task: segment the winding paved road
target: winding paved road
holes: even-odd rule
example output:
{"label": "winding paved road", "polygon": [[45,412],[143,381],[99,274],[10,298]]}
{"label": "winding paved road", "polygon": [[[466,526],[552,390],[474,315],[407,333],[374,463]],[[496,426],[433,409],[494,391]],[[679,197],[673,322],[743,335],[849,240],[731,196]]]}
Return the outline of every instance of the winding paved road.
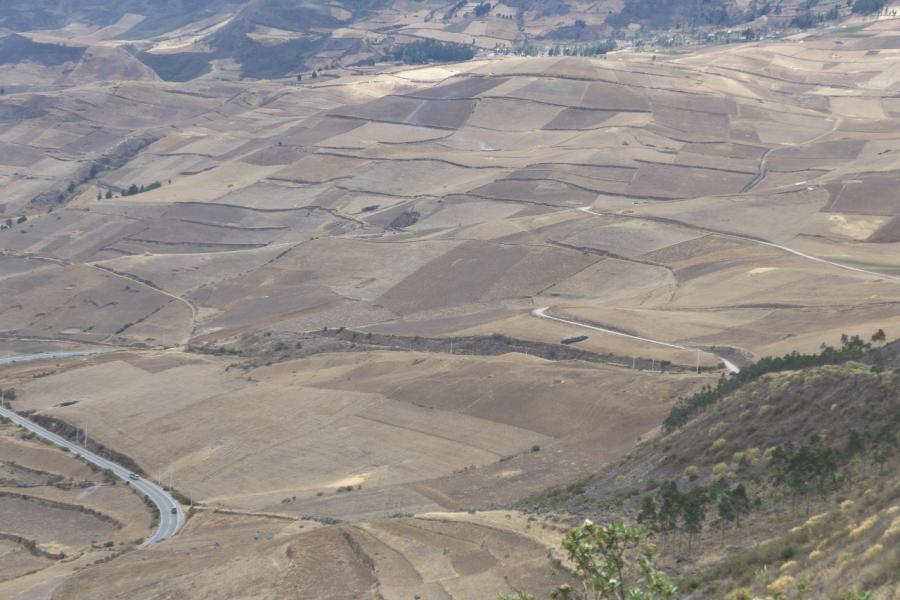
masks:
{"label": "winding paved road", "polygon": [[99,353],[96,351],[62,351],[58,352],[48,352],[32,354],[8,356],[9,357],[0,357],[0,366],[24,362],[29,362],[37,360],[75,357],[93,355]]}
{"label": "winding paved road", "polygon": [[[730,233],[709,230],[708,234],[775,248],[807,260],[822,263],[833,267],[894,281],[900,281],[900,276],[891,275],[843,264],[807,254],[792,248],[757,238]],[[629,334],[547,314],[549,307],[544,307],[533,310],[532,314],[537,317],[544,318],[583,328],[654,344],[682,350],[698,350],[698,349]],[[604,213],[595,211],[592,207],[587,206],[577,209],[585,213],[596,216],[621,216],[640,220],[644,218],[637,215],[623,215],[619,213]],[[737,374],[740,370],[736,365],[722,357],[716,355],[730,372]]]}
{"label": "winding paved road", "polygon": [[[637,336],[614,330],[559,317],[548,314],[549,307],[544,307],[533,310],[532,314],[538,317],[552,320],[583,328],[628,338],[649,343],[682,350],[692,350],[704,352],[708,352],[707,350],[692,348],[685,346]],[[726,369],[733,373],[739,373],[740,369],[735,364],[720,356],[713,354],[725,365]]]}
{"label": "winding paved road", "polygon": [[[0,406],[0,415],[10,420],[21,427],[30,431],[53,444],[79,455],[84,459],[102,469],[107,469],[150,499],[159,511],[159,525],[155,532],[142,543],[141,549],[174,536],[185,525],[185,516],[179,504],[171,495],[158,485],[143,479],[133,481],[129,479],[131,471],[96,454],[52,432],[9,409]],[[95,352],[49,352],[45,353],[0,358],[0,365],[44,359],[60,358],[95,354]],[[175,513],[171,513],[174,507]]]}

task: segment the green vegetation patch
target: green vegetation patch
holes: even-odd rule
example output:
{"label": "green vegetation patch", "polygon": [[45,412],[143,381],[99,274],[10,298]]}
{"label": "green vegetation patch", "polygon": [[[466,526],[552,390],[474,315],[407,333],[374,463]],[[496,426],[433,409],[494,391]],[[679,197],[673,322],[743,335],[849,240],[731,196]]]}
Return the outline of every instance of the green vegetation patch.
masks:
{"label": "green vegetation patch", "polygon": [[433,39],[426,39],[406,44],[394,50],[394,58],[406,64],[425,64],[431,62],[458,62],[469,60],[475,56],[475,50],[470,46],[461,44],[440,42]]}
{"label": "green vegetation patch", "polygon": [[[751,381],[755,380],[766,374],[785,371],[790,371],[818,366],[841,364],[862,359],[872,349],[872,344],[864,341],[858,336],[849,337],[845,333],[840,350],[826,345],[819,354],[802,354],[795,352],[779,357],[766,357],[734,374],[721,378],[715,387],[706,386],[702,390],[687,398],[681,399],[672,409],[663,426],[666,431],[671,431],[684,425],[695,415]],[[871,337],[873,343],[883,342],[885,338],[884,332],[880,330]]]}

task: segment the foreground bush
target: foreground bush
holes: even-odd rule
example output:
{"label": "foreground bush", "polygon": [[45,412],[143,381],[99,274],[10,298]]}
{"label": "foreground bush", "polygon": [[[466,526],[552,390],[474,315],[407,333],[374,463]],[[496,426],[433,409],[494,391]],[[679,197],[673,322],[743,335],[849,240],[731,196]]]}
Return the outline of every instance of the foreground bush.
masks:
{"label": "foreground bush", "polygon": [[[617,523],[601,525],[586,520],[582,526],[571,531],[562,543],[577,583],[575,587],[565,584],[557,588],[551,596],[556,600],[659,600],[673,597],[677,591],[664,574],[656,570],[653,564],[656,553],[656,547],[646,543],[644,529]],[[497,600],[534,600],[534,596],[524,592],[518,592],[501,597]]]}

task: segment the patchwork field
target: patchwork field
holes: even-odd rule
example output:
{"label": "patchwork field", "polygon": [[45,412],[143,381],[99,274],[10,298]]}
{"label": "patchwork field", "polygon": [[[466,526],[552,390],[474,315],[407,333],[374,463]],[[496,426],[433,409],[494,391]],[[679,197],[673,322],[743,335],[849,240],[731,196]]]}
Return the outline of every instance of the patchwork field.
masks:
{"label": "patchwork field", "polygon": [[[364,524],[322,527],[311,521],[287,521],[240,515],[202,513],[194,517],[182,534],[165,549],[150,549],[143,557],[133,554],[96,569],[97,578],[75,577],[58,589],[57,595],[69,598],[89,598],[114,590],[112,598],[154,598],[160,594],[270,598],[287,596],[326,598],[469,598],[488,597],[523,587],[546,592],[565,580],[561,574],[554,574],[547,562],[548,550],[557,545],[562,528],[546,520],[530,520],[514,512],[493,512],[472,516],[449,513],[426,514],[419,517],[378,520]],[[167,579],[151,589],[142,584],[147,568],[168,574]],[[241,545],[248,554],[232,559],[227,549]]]}
{"label": "patchwork field", "polygon": [[[900,229],[897,36],[881,25],[848,36],[826,29],[800,38],[704,48],[678,55],[615,54],[603,60],[566,57],[498,58],[308,81],[195,81],[177,84],[147,79],[19,91],[0,97],[0,223],[0,356],[79,348],[102,354],[2,367],[0,389],[16,388],[12,406],[87,429],[96,441],[133,459],[149,477],[171,483],[198,508],[186,531],[173,540],[64,579],[59,561],[0,538],[0,596],[93,598],[102,584],[111,597],[379,597],[474,598],[522,587],[548,590],[546,540],[518,525],[479,523],[483,512],[595,472],[653,433],[676,400],[763,356],[838,344],[842,334],[900,336]],[[92,542],[114,541],[114,549],[147,534],[150,513],[123,485],[60,490],[40,482],[69,456],[24,440],[9,428],[4,436],[0,479],[28,482],[27,498],[0,494],[1,521],[18,523],[6,533],[89,559],[102,557]],[[343,587],[325,590],[312,574],[334,571]],[[504,31],[487,27],[450,33],[487,39]],[[29,443],[29,462],[6,459]],[[69,509],[87,505],[108,519]]]}
{"label": "patchwork field", "polygon": [[[842,332],[864,333],[876,324],[887,330],[898,325],[882,308],[898,302],[890,91],[897,83],[878,67],[895,51],[844,47],[836,37],[814,36],[804,46],[776,44],[701,50],[696,55],[653,61],[638,56],[601,62],[557,57],[476,61],[442,70],[428,69],[356,77],[316,85],[124,83],[113,98],[85,89],[39,96],[44,110],[5,134],[12,158],[19,129],[42,128],[41,140],[57,137],[66,120],[54,120],[77,99],[84,124],[111,114],[132,115],[134,103],[153,104],[139,112],[166,118],[120,138],[106,126],[110,145],[138,137],[150,143],[117,168],[101,169],[50,214],[34,210],[45,205],[26,189],[7,186],[6,214],[29,213],[32,218],[3,232],[5,295],[0,320],[9,336],[162,347],[184,344],[193,338],[209,344],[266,327],[285,332],[337,327],[450,336],[478,332],[524,335],[517,322],[529,320],[532,308],[558,305],[558,312],[691,350],[702,349],[701,364],[715,366],[707,345],[728,346],[748,358],[787,349],[778,340],[788,332],[801,350],[832,342]],[[590,335],[589,349],[687,364],[694,360],[675,349],[604,335]],[[817,78],[827,57],[830,73],[856,68],[857,93]],[[564,326],[524,324],[524,332],[545,342],[565,338]],[[766,322],[789,315],[795,331],[766,334]],[[822,332],[821,312],[840,307],[842,321]],[[697,309],[728,317],[693,328]],[[162,187],[126,198],[119,194],[132,183]],[[30,102],[27,94],[8,99],[12,111]],[[70,169],[88,169],[84,147]],[[807,302],[824,285],[841,291]],[[873,29],[868,44],[878,46],[884,35]],[[492,309],[500,317],[487,322],[476,316]],[[772,77],[788,57],[793,67]]]}
{"label": "patchwork field", "polygon": [[[29,382],[23,377],[17,404],[95,432],[99,441],[133,458],[153,477],[173,478],[179,490],[205,505],[301,515],[358,518],[466,507],[475,500],[467,492],[457,497],[441,480],[479,468],[478,484],[492,501],[509,501],[518,493],[560,483],[596,461],[615,457],[659,421],[672,401],[650,397],[648,390],[664,389],[663,398],[673,399],[709,379],[703,375],[665,376],[637,371],[572,364],[561,367],[550,361],[513,354],[494,358],[397,352],[327,354],[246,371],[227,367],[231,361],[172,352],[104,356],[102,363],[63,370]],[[559,455],[567,457],[564,464],[552,464]],[[595,392],[585,396],[585,385]]]}

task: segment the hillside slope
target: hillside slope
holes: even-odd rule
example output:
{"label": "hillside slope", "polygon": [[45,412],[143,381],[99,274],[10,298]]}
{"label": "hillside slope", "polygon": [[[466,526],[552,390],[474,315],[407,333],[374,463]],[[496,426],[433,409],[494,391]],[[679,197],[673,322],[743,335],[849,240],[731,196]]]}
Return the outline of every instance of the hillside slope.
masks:
{"label": "hillside slope", "polygon": [[857,362],[767,374],[741,388],[673,432],[643,443],[623,459],[589,479],[533,497],[523,504],[530,510],[560,512],[602,521],[622,519],[643,524],[660,545],[663,566],[680,580],[680,597],[717,598],[784,597],[848,598],[848,594],[872,592],[871,598],[893,599],[900,590],[900,463],[897,453],[900,418],[900,374],[895,370],[879,371]]}
{"label": "hillside slope", "polygon": [[282,0],[202,0],[198,2],[135,0],[125,2],[60,0],[11,0],[0,5],[0,31],[24,33],[52,41],[126,48],[166,80],[182,81],[208,74],[237,73],[244,78],[263,78],[302,74],[318,69],[365,65],[391,58],[405,46],[423,41],[459,44],[484,53],[542,53],[556,46],[553,51],[580,54],[605,53],[607,40],[620,40],[620,46],[665,47],[720,41],[740,41],[778,33],[786,29],[808,29],[845,19],[857,11],[878,13],[885,3],[878,0],[861,0],[855,3],[841,0],[780,0],[776,3],[759,0],[577,0],[486,2],[465,1],[345,0],[323,3],[301,3]]}

